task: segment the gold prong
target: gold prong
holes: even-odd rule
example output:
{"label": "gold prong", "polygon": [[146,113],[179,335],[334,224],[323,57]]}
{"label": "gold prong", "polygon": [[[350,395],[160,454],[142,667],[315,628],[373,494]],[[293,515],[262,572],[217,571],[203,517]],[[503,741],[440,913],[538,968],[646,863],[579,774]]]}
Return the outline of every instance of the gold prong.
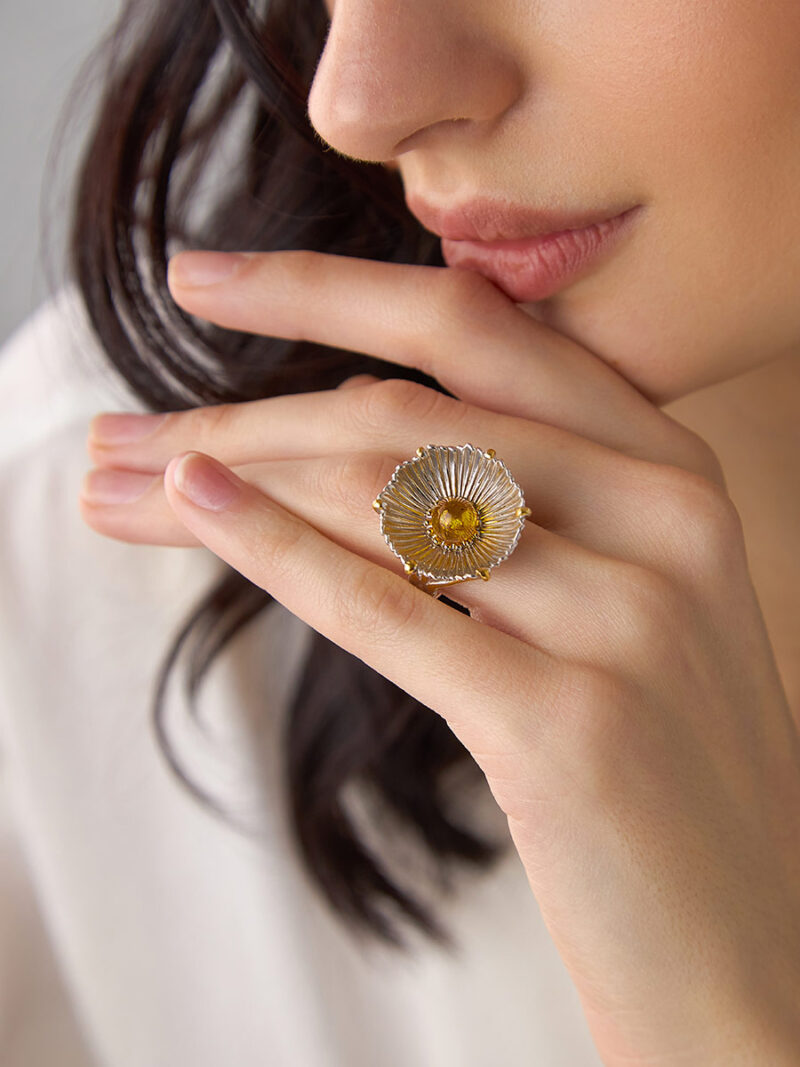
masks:
{"label": "gold prong", "polygon": [[484,581],[488,581],[490,578],[490,573],[489,569],[479,569],[477,572],[478,576]]}
{"label": "gold prong", "polygon": [[517,517],[521,517],[520,518],[528,516],[532,513],[530,508],[524,506],[517,509],[516,512]]}
{"label": "gold prong", "polygon": [[414,561],[408,561],[404,563],[404,569],[407,574],[412,574],[416,571],[417,567],[417,563]]}
{"label": "gold prong", "polygon": [[376,498],[372,503],[373,508],[377,511],[382,511],[382,502],[380,498]]}
{"label": "gold prong", "polygon": [[421,446],[417,448],[416,453],[417,456],[420,457],[424,456],[425,452],[425,446]]}
{"label": "gold prong", "polygon": [[496,451],[493,449],[488,449],[485,454],[490,458],[494,458],[496,455]]}

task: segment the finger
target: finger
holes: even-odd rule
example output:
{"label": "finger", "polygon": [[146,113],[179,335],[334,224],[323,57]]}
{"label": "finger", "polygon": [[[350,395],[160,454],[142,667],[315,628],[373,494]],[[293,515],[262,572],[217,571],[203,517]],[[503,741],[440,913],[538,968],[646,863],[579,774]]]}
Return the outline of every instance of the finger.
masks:
{"label": "finger", "polygon": [[142,439],[117,441],[114,432],[121,418],[125,424],[130,416],[98,415],[90,423],[87,450],[95,465],[158,475],[176,453],[191,450],[213,453],[224,464],[238,467],[264,460],[297,459],[359,451],[383,452],[399,461],[412,455],[421,444],[471,441],[479,447],[493,448],[518,478],[535,490],[538,523],[548,526],[555,524],[574,525],[583,509],[595,510],[602,489],[605,512],[613,502],[614,482],[626,485],[633,459],[548,424],[525,421],[472,407],[416,383],[397,379],[350,389],[335,389],[168,413],[155,430]]}
{"label": "finger", "polygon": [[607,363],[581,345],[527,315],[487,278],[468,270],[386,262],[300,250],[243,254],[234,273],[215,285],[192,285],[188,268],[220,253],[182,252],[170,258],[168,279],[171,295],[183,309],[228,328],[342,348],[424,371],[461,399],[489,410],[550,423],[631,455],[656,461],[677,462],[691,470],[707,462],[708,445],[664,413]]}
{"label": "finger", "polygon": [[163,473],[155,476],[114,469],[100,469],[87,472],[81,483],[78,499],[79,511],[84,522],[93,529],[104,536],[129,543],[165,546],[196,547],[202,544],[177,518],[166,499],[163,482]]}
{"label": "finger", "polygon": [[154,474],[162,473],[173,455],[190,449],[214,453],[223,464],[239,469],[264,459],[300,459],[367,451],[393,457],[397,463],[412,456],[420,445],[470,442],[482,448],[494,448],[521,486],[535,523],[568,536],[599,553],[646,564],[664,558],[663,525],[673,532],[676,518],[671,511],[660,525],[664,478],[656,465],[637,460],[556,427],[484,411],[412,382],[395,380],[344,390],[330,390],[171,413],[150,436],[134,444],[113,445],[94,435],[102,430],[103,415],[93,420],[88,452],[97,465]]}
{"label": "finger", "polygon": [[[400,577],[337,544],[207,456],[191,453],[173,458],[163,476],[166,496],[177,517],[212,551],[320,633],[360,659],[445,718],[472,751],[530,743],[538,728],[536,717],[561,687],[561,666],[547,654],[446,607]],[[535,678],[537,702],[505,699],[507,690],[516,697],[523,682],[528,686]]]}
{"label": "finger", "polygon": [[336,387],[341,390],[360,387],[368,384],[372,384],[381,380],[372,374],[361,373],[346,379]]}
{"label": "finger", "polygon": [[[638,567],[605,557],[528,521],[512,556],[490,572],[490,581],[468,581],[443,589],[445,596],[469,609],[473,617],[503,632],[564,659],[587,664],[617,665],[616,647],[623,646],[626,652],[623,668],[632,669],[635,665],[628,651],[630,622],[621,606],[641,594],[645,582]],[[380,455],[356,454],[301,461],[279,461],[242,468],[237,472],[247,484],[264,491],[270,499],[315,528],[332,541],[404,578],[403,564],[388,548],[371,504],[394,472],[394,461]],[[88,506],[85,518],[98,532],[127,541],[169,545],[196,545],[201,542],[176,516],[166,497],[162,478],[156,478],[136,509]]]}

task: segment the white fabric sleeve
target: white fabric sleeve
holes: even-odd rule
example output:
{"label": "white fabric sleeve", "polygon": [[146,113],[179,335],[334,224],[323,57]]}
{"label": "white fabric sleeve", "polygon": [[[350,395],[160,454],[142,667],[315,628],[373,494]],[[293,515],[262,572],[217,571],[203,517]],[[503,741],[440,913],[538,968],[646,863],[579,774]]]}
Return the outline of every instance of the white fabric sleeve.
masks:
{"label": "white fabric sleeve", "polygon": [[[15,699],[12,677],[19,646],[24,648],[26,635],[17,631],[19,598],[26,586],[24,574],[33,560],[21,560],[11,532],[14,518],[24,530],[27,518],[10,512],[25,501],[24,484],[36,449],[48,449],[75,410],[75,384],[69,385],[49,370],[57,365],[59,348],[68,343],[70,323],[76,324],[72,294],[62,291],[56,299],[45,303],[23,322],[0,350],[0,488],[4,494],[0,516],[0,657],[0,1064],[7,1067],[98,1067],[97,1061],[87,1045],[44,918],[25,849],[25,837],[14,801],[14,768],[2,726],[14,712]],[[37,521],[32,513],[27,521]]]}

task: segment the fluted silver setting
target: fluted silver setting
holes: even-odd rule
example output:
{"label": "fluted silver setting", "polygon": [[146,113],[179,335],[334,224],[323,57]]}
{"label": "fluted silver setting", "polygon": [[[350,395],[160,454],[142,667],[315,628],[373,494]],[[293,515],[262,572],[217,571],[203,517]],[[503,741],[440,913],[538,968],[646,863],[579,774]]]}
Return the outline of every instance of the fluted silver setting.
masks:
{"label": "fluted silver setting", "polygon": [[[487,571],[507,559],[517,544],[529,510],[525,506],[522,490],[503,462],[495,457],[493,450],[484,451],[468,443],[460,446],[426,445],[418,449],[416,456],[398,465],[389,481],[373,504],[379,512],[381,532],[392,552],[417,574],[427,576],[431,582],[453,582],[488,576]],[[461,544],[448,544],[435,534],[431,519],[434,509],[448,501],[471,504],[477,513],[477,524],[474,534]]]}

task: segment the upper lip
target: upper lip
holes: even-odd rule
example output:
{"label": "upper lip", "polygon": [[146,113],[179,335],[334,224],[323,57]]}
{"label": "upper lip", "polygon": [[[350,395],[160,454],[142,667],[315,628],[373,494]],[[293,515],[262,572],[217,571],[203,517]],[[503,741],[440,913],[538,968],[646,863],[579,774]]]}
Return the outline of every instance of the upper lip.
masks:
{"label": "upper lip", "polygon": [[515,205],[488,197],[480,197],[449,208],[437,208],[418,197],[409,195],[407,201],[408,208],[428,230],[447,240],[460,241],[492,241],[513,240],[555,233],[570,229],[582,229],[615,217],[625,211],[625,207],[610,209],[594,209],[587,211],[550,211],[522,205]]}

